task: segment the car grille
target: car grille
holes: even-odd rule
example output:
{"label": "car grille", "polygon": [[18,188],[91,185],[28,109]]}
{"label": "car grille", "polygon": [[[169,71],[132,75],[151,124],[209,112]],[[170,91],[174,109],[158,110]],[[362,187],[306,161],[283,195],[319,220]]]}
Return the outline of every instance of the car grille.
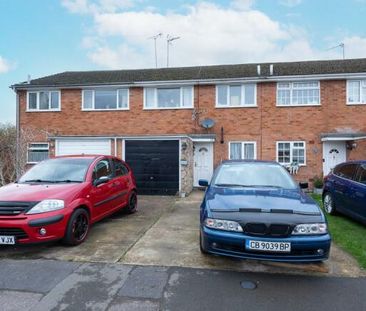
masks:
{"label": "car grille", "polygon": [[39,202],[17,202],[11,201],[13,202],[8,202],[0,201],[0,216],[16,216],[22,213],[24,213],[28,211]]}
{"label": "car grille", "polygon": [[289,235],[291,231],[291,226],[284,224],[275,224],[253,223],[248,223],[243,226],[244,232],[245,233],[249,235],[258,236],[264,236],[283,237]]}
{"label": "car grille", "polygon": [[25,231],[19,228],[0,228],[0,235],[9,236],[15,236],[17,240],[18,239],[23,239],[28,238],[28,236]]}

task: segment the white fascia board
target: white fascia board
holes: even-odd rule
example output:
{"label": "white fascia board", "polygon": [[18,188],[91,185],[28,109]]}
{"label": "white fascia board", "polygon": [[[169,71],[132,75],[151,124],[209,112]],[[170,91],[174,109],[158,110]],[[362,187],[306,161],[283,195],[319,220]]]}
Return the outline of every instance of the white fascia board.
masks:
{"label": "white fascia board", "polygon": [[133,87],[154,87],[171,85],[175,85],[179,86],[200,84],[203,85],[217,84],[238,83],[252,83],[267,82],[290,81],[322,80],[336,80],[359,79],[366,79],[366,72],[364,73],[332,74],[300,75],[278,76],[265,76],[236,78],[222,79],[203,79],[185,80],[151,81],[137,81],[132,83],[108,84],[73,85],[61,86],[63,85],[55,86],[35,86],[27,85],[15,87],[15,90],[37,90],[54,89],[97,88],[111,88],[126,87],[124,88]]}

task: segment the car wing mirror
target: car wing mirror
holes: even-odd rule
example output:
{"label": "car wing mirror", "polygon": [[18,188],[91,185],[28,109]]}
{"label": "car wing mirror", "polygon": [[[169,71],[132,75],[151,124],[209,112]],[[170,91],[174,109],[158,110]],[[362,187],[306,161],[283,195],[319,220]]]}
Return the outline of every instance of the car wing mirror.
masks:
{"label": "car wing mirror", "polygon": [[302,189],[308,189],[309,187],[309,186],[308,182],[299,182],[299,187]]}
{"label": "car wing mirror", "polygon": [[95,180],[94,180],[93,184],[95,185],[93,186],[98,186],[102,184],[106,183],[111,179],[107,176],[103,176],[99,178]]}
{"label": "car wing mirror", "polygon": [[208,187],[209,183],[208,180],[202,179],[200,179],[198,183],[200,187],[201,186],[204,187]]}

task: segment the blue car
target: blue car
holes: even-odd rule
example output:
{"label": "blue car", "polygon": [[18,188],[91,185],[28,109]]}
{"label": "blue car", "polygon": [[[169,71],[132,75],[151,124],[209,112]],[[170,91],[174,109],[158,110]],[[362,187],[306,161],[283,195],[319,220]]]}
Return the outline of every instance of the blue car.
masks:
{"label": "blue car", "polygon": [[323,202],[325,211],[330,214],[335,214],[339,212],[362,222],[366,225],[366,161],[352,161],[339,164],[334,169],[324,180],[323,197]]}
{"label": "blue car", "polygon": [[250,259],[293,262],[312,262],[326,260],[329,255],[331,240],[326,219],[316,202],[304,193],[301,188],[306,188],[308,183],[296,183],[286,169],[276,162],[256,161],[225,161],[216,169],[210,185],[207,180],[200,180],[199,185],[207,187],[200,211],[200,246],[201,252],[205,253]]}

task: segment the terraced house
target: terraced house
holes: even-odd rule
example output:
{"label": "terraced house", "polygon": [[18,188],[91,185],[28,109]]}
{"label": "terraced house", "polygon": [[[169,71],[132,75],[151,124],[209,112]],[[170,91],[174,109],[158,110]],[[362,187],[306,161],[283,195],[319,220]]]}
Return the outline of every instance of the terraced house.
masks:
{"label": "terraced house", "polygon": [[72,154],[112,154],[124,158],[134,169],[140,192],[173,194],[190,192],[193,186],[197,186],[200,178],[209,179],[215,167],[224,159],[252,159],[275,160],[286,166],[298,166],[296,177],[299,181],[306,181],[328,173],[334,165],[345,160],[366,158],[366,59],[250,64],[174,68],[77,72],[63,72],[11,86],[17,94],[17,128],[32,128],[39,132],[37,138],[28,144],[28,162],[32,164],[48,157]]}

